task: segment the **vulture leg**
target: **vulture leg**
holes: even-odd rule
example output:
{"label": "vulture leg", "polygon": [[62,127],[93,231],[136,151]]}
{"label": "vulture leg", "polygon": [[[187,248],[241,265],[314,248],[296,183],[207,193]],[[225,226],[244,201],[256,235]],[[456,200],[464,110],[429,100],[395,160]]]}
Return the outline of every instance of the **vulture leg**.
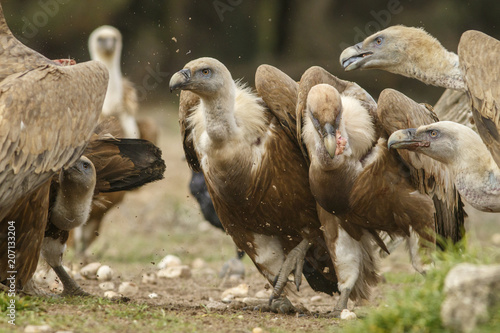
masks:
{"label": "vulture leg", "polygon": [[90,294],[81,289],[81,287],[71,278],[62,265],[62,256],[66,247],[65,243],[61,243],[61,241],[59,238],[55,239],[50,237],[45,237],[43,241],[42,248],[41,252],[43,257],[52,268],[59,278],[63,286],[63,290],[62,295],[67,296],[89,296]]}
{"label": "vulture leg", "polygon": [[410,236],[406,239],[406,243],[408,250],[408,251],[413,268],[419,273],[423,275],[425,275],[425,270],[423,266],[422,259],[419,253],[419,238],[418,236],[413,229],[410,229]]}
{"label": "vulture leg", "polygon": [[270,306],[273,302],[273,299],[279,298],[286,285],[288,281],[288,276],[294,271],[294,281],[298,291],[300,286],[302,277],[302,271],[306,254],[308,250],[311,245],[308,240],[304,239],[293,249],[291,250],[282,266],[278,275],[275,280],[274,289],[269,301]]}
{"label": "vulture leg", "polygon": [[333,314],[335,317],[339,317],[342,310],[347,308],[347,304],[352,290],[360,275],[361,267],[362,264],[361,259],[363,257],[361,243],[350,237],[348,233],[341,228],[340,227],[335,252],[335,266],[339,282],[338,283],[340,294],[340,298],[334,308]]}

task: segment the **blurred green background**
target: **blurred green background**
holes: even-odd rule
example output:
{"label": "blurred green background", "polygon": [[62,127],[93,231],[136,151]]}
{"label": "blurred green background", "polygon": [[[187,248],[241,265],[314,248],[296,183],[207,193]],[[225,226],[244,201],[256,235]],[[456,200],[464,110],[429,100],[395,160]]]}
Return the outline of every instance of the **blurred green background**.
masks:
{"label": "blurred green background", "polygon": [[306,69],[313,65],[320,65],[341,78],[357,82],[377,98],[380,91],[387,87],[398,89],[420,102],[435,103],[443,90],[381,71],[372,71],[345,73],[339,65],[338,59],[343,47],[354,44],[373,32],[391,25],[400,24],[423,27],[442,42],[450,50],[456,52],[461,33],[469,29],[476,29],[500,39],[499,20],[500,2],[496,0],[481,1],[381,0],[344,1],[332,0],[301,1],[297,0],[202,0],[186,1],[162,0],[3,0],[4,13],[13,33],[27,45],[51,58],[71,57],[80,62],[89,59],[87,41],[89,34],[97,27],[104,24],[114,25],[122,32],[124,40],[122,71],[137,85],[142,103],[176,103],[178,99],[168,93],[168,82],[171,74],[180,69],[190,60],[203,56],[216,57],[227,65],[235,78],[242,78],[252,84],[256,67],[263,63],[275,65],[297,80]]}

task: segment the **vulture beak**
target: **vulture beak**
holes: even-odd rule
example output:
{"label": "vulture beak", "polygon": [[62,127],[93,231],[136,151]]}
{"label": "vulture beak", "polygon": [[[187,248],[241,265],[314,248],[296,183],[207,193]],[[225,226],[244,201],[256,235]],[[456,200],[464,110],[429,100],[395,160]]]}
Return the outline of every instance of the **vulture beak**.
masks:
{"label": "vulture beak", "polygon": [[353,46],[346,48],[342,53],[340,57],[340,63],[345,70],[346,71],[350,71],[355,70],[362,67],[363,63],[374,53],[372,52],[363,50],[362,42],[361,42]]}
{"label": "vulture beak", "polygon": [[175,91],[173,90],[181,89],[191,82],[191,73],[190,69],[182,69],[174,74],[171,78],[169,85],[170,89],[170,92]]}
{"label": "vulture beak", "polygon": [[327,151],[331,158],[333,159],[335,156],[337,145],[336,132],[336,128],[333,128],[335,127],[328,123],[324,125],[325,135],[323,138],[324,144]]}
{"label": "vulture beak", "polygon": [[417,130],[414,128],[408,128],[410,129],[399,130],[395,132],[389,137],[388,142],[388,149],[402,149],[415,150],[421,147],[429,147],[430,142],[426,140],[419,139],[416,132]]}
{"label": "vulture beak", "polygon": [[114,51],[116,46],[116,40],[113,38],[104,38],[98,40],[98,44],[100,48],[105,54],[109,55],[113,54]]}

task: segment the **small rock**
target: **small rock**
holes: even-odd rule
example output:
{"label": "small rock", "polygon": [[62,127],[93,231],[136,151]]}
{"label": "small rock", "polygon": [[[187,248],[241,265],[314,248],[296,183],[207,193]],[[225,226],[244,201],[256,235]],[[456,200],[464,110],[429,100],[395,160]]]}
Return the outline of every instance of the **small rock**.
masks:
{"label": "small rock", "polygon": [[113,270],[107,265],[103,265],[99,267],[96,273],[97,280],[102,281],[109,281],[112,279],[113,275]]}
{"label": "small rock", "polygon": [[269,297],[265,298],[266,299],[261,298],[251,297],[244,297],[242,300],[242,301],[246,306],[251,307],[259,306],[263,304],[267,304]]}
{"label": "small rock", "polygon": [[84,278],[89,279],[94,279],[94,281],[97,277],[97,272],[100,267],[101,267],[101,263],[97,262],[93,262],[95,263],[91,263],[83,267],[80,271],[80,273]]}
{"label": "small rock", "polygon": [[248,295],[249,287],[247,284],[243,283],[235,287],[225,290],[222,294],[221,298],[224,299],[228,298],[230,294],[234,297],[244,297]]}
{"label": "small rock", "polygon": [[160,278],[187,278],[191,277],[191,269],[186,265],[182,265],[180,266],[171,266],[160,270],[157,275]]}
{"label": "small rock", "polygon": [[56,280],[49,286],[49,290],[54,293],[60,293],[62,292],[64,288],[62,284],[62,283],[57,280]]}
{"label": "small rock", "polygon": [[158,294],[153,292],[154,293],[151,293],[147,296],[151,299],[154,299],[159,297],[159,296]]}
{"label": "small rock", "polygon": [[500,246],[500,233],[496,233],[492,235],[491,240],[494,244],[495,245]]}
{"label": "small rock", "polygon": [[242,315],[238,315],[237,318],[240,319],[244,319],[244,316]]}
{"label": "small rock", "polygon": [[227,309],[227,305],[221,302],[215,301],[209,301],[206,305],[205,303],[205,307],[210,310],[223,310]]}
{"label": "small rock", "polygon": [[159,262],[158,267],[159,269],[163,269],[167,267],[179,266],[182,265],[181,259],[178,257],[174,255],[167,255]]}
{"label": "small rock", "polygon": [[135,283],[131,282],[122,282],[119,287],[118,290],[123,296],[130,297],[134,296],[138,293],[139,289],[137,285]]}
{"label": "small rock", "polygon": [[122,295],[114,291],[109,290],[104,293],[104,297],[111,299],[117,297],[121,297]]}
{"label": "small rock", "polygon": [[24,333],[36,333],[45,332],[49,332],[52,330],[50,326],[48,325],[38,325],[40,326],[34,325],[27,325],[24,330]]}
{"label": "small rock", "polygon": [[157,275],[154,273],[145,273],[142,277],[142,283],[145,284],[156,284],[157,282]]}
{"label": "small rock", "polygon": [[197,258],[192,262],[191,267],[194,269],[201,269],[206,267],[206,263],[203,259],[199,258]]}
{"label": "small rock", "polygon": [[231,303],[234,298],[234,295],[230,294],[229,294],[224,297],[222,297],[221,301],[226,304]]}
{"label": "small rock", "polygon": [[115,285],[114,283],[110,281],[106,281],[99,284],[99,288],[104,291],[111,290],[115,289]]}
{"label": "small rock", "polygon": [[78,280],[82,280],[83,278],[83,277],[80,273],[79,271],[74,270],[70,273],[72,273],[73,278],[75,281]]}
{"label": "small rock", "polygon": [[343,320],[352,320],[357,319],[357,315],[353,312],[347,309],[343,309],[340,315],[340,319]]}
{"label": "small rock", "polygon": [[259,327],[256,327],[252,329],[252,333],[264,333],[263,329]]}
{"label": "small rock", "polygon": [[269,299],[272,293],[272,290],[270,289],[263,289],[259,291],[255,294],[256,299],[257,298],[264,299]]}
{"label": "small rock", "polygon": [[54,286],[52,285],[58,281],[59,281],[57,276],[53,270],[49,268],[48,272],[47,270],[39,270],[34,274],[33,278],[40,287],[49,287]]}
{"label": "small rock", "polygon": [[322,296],[318,295],[314,295],[316,296],[311,297],[310,301],[315,303],[323,301],[322,300]]}

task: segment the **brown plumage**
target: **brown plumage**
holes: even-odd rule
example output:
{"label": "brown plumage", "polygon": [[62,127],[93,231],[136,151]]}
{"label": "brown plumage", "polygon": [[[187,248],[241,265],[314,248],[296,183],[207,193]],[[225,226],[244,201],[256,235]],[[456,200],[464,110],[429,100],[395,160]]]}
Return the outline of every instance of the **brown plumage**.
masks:
{"label": "brown plumage", "polygon": [[[261,273],[272,283],[278,276],[281,281],[293,270],[297,271],[295,283],[300,285],[301,267],[305,255],[304,274],[313,288],[331,293],[337,290],[335,273],[321,232],[314,201],[308,187],[307,167],[296,138],[290,137],[286,128],[294,124],[281,125],[276,114],[277,108],[287,105],[267,105],[247,88],[233,81],[229,72],[223,64],[213,58],[200,58],[187,64],[184,69],[173,75],[170,84],[171,90],[182,89],[179,113],[184,146],[188,164],[195,170],[202,170],[217,213],[226,230],[238,247],[246,252]],[[257,70],[256,81],[265,85],[256,84],[259,94],[263,89],[283,93],[277,89],[273,90],[272,84],[266,85],[267,80]],[[292,90],[289,97],[292,107],[296,92]],[[280,274],[283,265],[285,270]]]}
{"label": "brown plumage", "polygon": [[[0,104],[0,178],[0,234],[6,235],[8,221],[15,220],[17,237],[16,252],[17,287],[21,288],[34,272],[37,263],[28,258],[30,253],[40,253],[41,233],[45,228],[47,216],[42,209],[46,204],[51,177],[60,169],[69,167],[80,157],[96,125],[104,98],[108,77],[106,68],[97,62],[90,62],[72,66],[63,66],[51,61],[20,43],[12,34],[7,26],[0,8],[0,38],[2,49],[0,56]],[[7,249],[4,237],[0,242],[0,282],[6,279]],[[36,210],[31,207],[40,207]],[[30,206],[26,207],[28,201]]]}

